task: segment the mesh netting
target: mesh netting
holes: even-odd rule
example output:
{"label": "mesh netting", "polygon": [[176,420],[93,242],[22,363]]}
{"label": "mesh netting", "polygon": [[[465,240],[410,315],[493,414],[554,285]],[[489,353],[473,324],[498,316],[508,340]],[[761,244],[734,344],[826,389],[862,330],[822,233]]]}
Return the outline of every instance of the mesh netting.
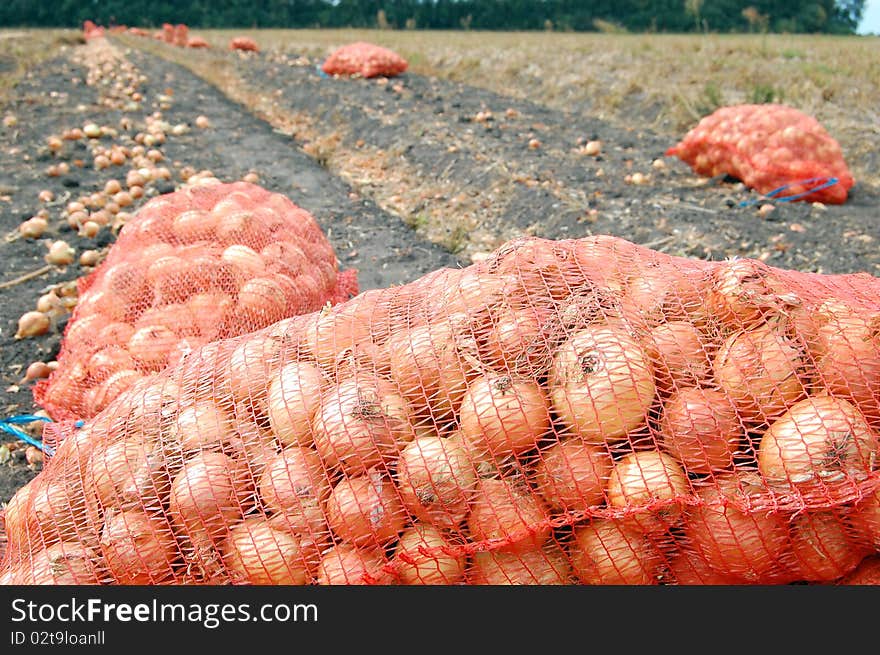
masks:
{"label": "mesh netting", "polygon": [[230,42],[230,49],[234,50],[258,52],[259,48],[254,40],[248,37],[238,36],[240,37],[234,37]]}
{"label": "mesh netting", "polygon": [[42,473],[12,499],[5,513],[9,545],[0,580],[27,583],[273,584],[728,584],[857,581],[870,579],[880,545],[880,406],[880,280],[867,275],[822,275],[783,271],[749,259],[710,263],[667,256],[614,237],[565,241],[517,239],[467,269],[441,269],[404,286],[365,292],[345,303],[281,321],[258,332],[205,345],[162,373],[140,379],[79,430],[71,423],[47,425],[43,439],[58,450]]}
{"label": "mesh netting", "polygon": [[840,146],[815,119],[791,107],[773,104],[726,106],[705,117],[676,145],[665,154],[678,156],[700,174],[712,177],[728,173],[764,195],[785,186],[784,196],[801,200],[840,204],[846,201],[848,192],[855,182],[845,163]]}
{"label": "mesh netting", "polygon": [[378,76],[393,77],[401,74],[407,70],[408,62],[396,53],[388,49],[367,42],[357,42],[339,48],[329,55],[322,66],[322,71],[328,75],[339,75],[343,76],[360,75],[365,78],[369,78]]}
{"label": "mesh netting", "polygon": [[244,182],[193,187],[150,200],[122,230],[104,262],[90,275],[79,280],[79,302],[65,330],[56,372],[34,386],[34,400],[56,419],[92,417],[137,380],[162,369],[207,342],[252,332],[290,316],[314,311],[326,304],[346,300],[357,293],[356,271],[338,272],[335,252],[313,217],[283,196]]}

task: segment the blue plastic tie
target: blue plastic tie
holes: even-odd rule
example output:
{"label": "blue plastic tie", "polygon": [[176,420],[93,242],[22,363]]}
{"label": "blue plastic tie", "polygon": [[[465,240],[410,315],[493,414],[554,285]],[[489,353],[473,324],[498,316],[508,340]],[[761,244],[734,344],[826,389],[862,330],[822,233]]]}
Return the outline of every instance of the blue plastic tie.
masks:
{"label": "blue plastic tie", "polygon": [[[740,202],[739,206],[744,207],[762,202],[764,200],[775,200],[779,202],[790,202],[832,186],[838,183],[839,179],[835,177],[815,177],[787,184],[771,191],[756,200],[747,200]],[[811,184],[815,182],[822,182],[822,184],[803,192],[789,196],[779,197],[774,197],[778,194],[795,185]]]}
{"label": "blue plastic tie", "polygon": [[0,430],[1,430],[25,442],[38,448],[50,456],[54,455],[54,449],[44,445],[41,441],[37,440],[15,426],[31,423],[37,421],[52,422],[52,419],[43,416],[31,415],[19,415],[0,420]]}
{"label": "blue plastic tie", "polygon": [[330,78],[330,75],[329,75],[322,70],[321,64],[317,64],[316,67],[317,72],[320,77],[325,78]]}

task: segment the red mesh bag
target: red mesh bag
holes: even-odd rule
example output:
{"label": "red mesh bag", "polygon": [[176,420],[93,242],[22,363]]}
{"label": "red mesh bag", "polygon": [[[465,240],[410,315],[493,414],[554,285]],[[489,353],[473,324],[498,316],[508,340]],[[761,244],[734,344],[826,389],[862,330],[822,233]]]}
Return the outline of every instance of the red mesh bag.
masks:
{"label": "red mesh bag", "polygon": [[174,44],[181,47],[185,47],[188,45],[189,37],[189,30],[187,25],[183,24],[177,24],[174,28]]}
{"label": "red mesh bag", "polygon": [[162,28],[162,38],[166,43],[173,44],[175,39],[175,25],[168,23],[163,23]]}
{"label": "red mesh bag", "polygon": [[797,200],[816,201],[837,204],[844,203],[854,182],[845,162],[839,145],[815,119],[793,108],[775,104],[727,106],[704,118],[675,146],[666,151],[666,155],[675,155],[690,165],[698,174],[709,176],[729,174],[764,195],[785,186],[783,196],[799,196]]}
{"label": "red mesh bag", "polygon": [[65,330],[57,371],[34,387],[34,399],[56,419],[92,417],[134,381],[159,370],[207,342],[247,333],[293,315],[314,311],[329,303],[336,303],[358,293],[355,271],[338,273],[335,252],[312,216],[283,196],[246,182],[195,187],[157,197],[146,204],[122,230],[104,262],[94,272],[79,281],[79,301]]}
{"label": "red mesh bag", "polygon": [[210,47],[208,43],[204,38],[195,36],[197,37],[190,37],[186,45],[191,48],[208,48]]}
{"label": "red mesh bag", "polygon": [[667,256],[616,238],[599,237],[568,241],[516,240],[466,269],[441,269],[404,286],[369,291],[320,312],[285,319],[258,332],[208,344],[165,371],[139,381],[83,426],[48,424],[43,441],[58,448],[44,470],[11,500],[6,511],[8,549],[0,580],[21,583],[263,584],[738,584],[828,583],[870,579],[880,545],[880,320],[880,280],[867,275],[821,275],[779,270],[753,259],[710,263]]}
{"label": "red mesh bag", "polygon": [[408,62],[396,53],[388,49],[367,42],[357,42],[339,48],[329,55],[322,66],[323,72],[329,75],[340,75],[344,76],[359,75],[366,78],[379,76],[394,77],[406,71],[408,67]]}
{"label": "red mesh bag", "polygon": [[97,25],[93,22],[87,19],[83,24],[83,30],[84,38],[87,40],[104,36],[105,32],[105,28]]}
{"label": "red mesh bag", "polygon": [[256,43],[253,39],[246,37],[235,37],[230,42],[230,49],[233,50],[249,51],[258,52],[259,49]]}

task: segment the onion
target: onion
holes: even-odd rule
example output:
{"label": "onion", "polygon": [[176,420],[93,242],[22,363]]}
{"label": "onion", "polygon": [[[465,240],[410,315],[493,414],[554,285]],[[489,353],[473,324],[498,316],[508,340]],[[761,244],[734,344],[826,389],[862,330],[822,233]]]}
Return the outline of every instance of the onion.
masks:
{"label": "onion", "polygon": [[193,294],[186,302],[186,307],[193,317],[194,326],[199,336],[203,339],[209,341],[220,338],[227,318],[234,307],[234,301],[229,295],[221,291]]}
{"label": "onion", "polygon": [[126,347],[135,330],[130,324],[122,322],[111,322],[100,329],[95,339],[97,343],[103,344],[108,347],[115,346],[119,346]]}
{"label": "onion", "polygon": [[93,550],[75,541],[56,543],[33,555],[12,584],[29,585],[102,585],[103,579],[98,556]]}
{"label": "onion", "polygon": [[160,510],[167,497],[171,482],[166,465],[168,458],[155,443],[158,434],[147,437],[134,431],[121,439],[97,444],[87,459],[86,480],[86,489],[93,494],[101,507],[127,509],[133,506],[154,511]]}
{"label": "onion", "polygon": [[403,532],[396,547],[393,562],[397,576],[404,585],[455,585],[465,577],[466,555],[462,552],[456,554],[454,545],[435,527],[418,523]]}
{"label": "onion", "polygon": [[866,479],[880,461],[880,441],[858,409],[845,400],[828,396],[813,396],[800,401],[769,427],[762,437],[758,453],[758,466],[761,473],[770,485],[806,487],[817,486],[824,492],[830,485],[856,484]]}
{"label": "onion", "polygon": [[172,303],[146,309],[137,319],[134,325],[136,329],[154,326],[161,326],[170,330],[179,337],[192,336],[198,336],[198,331],[195,324],[195,318],[192,312],[185,303]]}
{"label": "onion", "polygon": [[664,404],[660,425],[663,447],[679,461],[688,472],[703,474],[732,468],[744,431],[734,406],[725,394],[716,390],[692,387],[682,389],[670,396]]}
{"label": "onion", "polygon": [[720,320],[731,330],[749,329],[764,321],[770,312],[784,308],[787,303],[793,300],[779,279],[766,264],[754,259],[735,259],[723,262],[714,269],[710,279],[711,289],[708,306],[712,314]]}
{"label": "onion", "polygon": [[401,451],[398,461],[396,471],[401,500],[409,512],[425,523],[444,528],[454,528],[465,519],[470,509],[469,500],[477,482],[476,474],[467,452],[462,445],[437,436],[423,436],[415,439]]}
{"label": "onion", "polygon": [[137,382],[143,378],[142,374],[134,370],[121,370],[111,374],[104,382],[92,389],[94,393],[88,397],[87,407],[89,416],[93,416],[104,409],[119,396]]}
{"label": "onion", "polygon": [[290,523],[300,525],[314,534],[327,532],[322,506],[331,492],[331,479],[325,470],[316,452],[311,449],[294,446],[290,446],[268,460],[259,481],[258,488],[259,494],[267,510],[274,514],[286,514]]}
{"label": "onion", "polygon": [[265,327],[287,316],[288,295],[285,291],[284,283],[280,274],[270,277],[256,277],[246,280],[239,290],[237,301],[236,312],[255,329]]}
{"label": "onion", "polygon": [[587,441],[599,443],[618,439],[646,422],[648,409],[653,401],[656,390],[652,370],[643,351],[636,341],[618,327],[600,325],[587,328],[573,335],[557,349],[549,377],[552,405],[564,426]]}
{"label": "onion", "polygon": [[876,585],[880,584],[880,556],[872,556],[864,559],[856,570],[841,580],[839,584],[846,585]]}
{"label": "onion", "polygon": [[662,532],[675,524],[682,515],[682,500],[690,494],[689,480],[677,461],[665,453],[650,450],[628,453],[616,463],[611,473],[607,489],[608,503],[610,507],[634,510],[631,517],[645,533]]}
{"label": "onion", "polygon": [[169,328],[160,324],[142,326],[134,332],[129,339],[127,345],[128,351],[141,366],[150,371],[159,371],[166,367],[169,361],[170,354],[179,341],[179,337]]}
{"label": "onion", "polygon": [[830,394],[845,398],[857,406],[871,421],[880,425],[880,314],[869,317],[850,312],[833,315],[818,331],[812,353],[816,363],[818,380]]}
{"label": "onion", "polygon": [[453,413],[457,412],[469,380],[476,375],[475,367],[469,356],[477,354],[477,344],[466,315],[458,313],[422,326],[400,331],[389,338],[386,347],[388,352],[391,376],[416,411],[428,414],[438,426],[448,421]]}
{"label": "onion", "polygon": [[[268,385],[267,414],[273,433],[282,444],[310,445],[313,441],[312,424],[316,412],[321,405],[321,394],[324,383],[324,378],[319,368],[313,364],[303,361],[290,363],[282,367],[271,379]],[[259,345],[237,349],[233,355],[233,362],[238,358],[247,362],[247,370],[255,370],[256,380],[265,379],[265,374],[261,375],[258,360],[250,360],[248,353],[258,350]]]}
{"label": "onion", "polygon": [[170,581],[173,576],[172,566],[179,556],[179,550],[170,525],[164,519],[137,509],[124,512],[111,512],[107,514],[101,537],[100,546],[110,572],[116,583],[130,585],[157,584]]}
{"label": "onion", "polygon": [[247,518],[230,530],[228,537],[219,548],[233,581],[256,585],[303,585],[311,582],[313,572],[319,560],[317,545],[308,537],[282,529],[277,522],[270,521],[262,517],[257,516]]}
{"label": "onion", "polygon": [[611,455],[604,447],[574,437],[559,442],[541,452],[539,461],[535,468],[534,479],[536,488],[548,505],[555,511],[584,511],[591,507],[601,505],[605,502],[605,487],[613,466]]}
{"label": "onion", "polygon": [[750,496],[765,493],[766,489],[756,473],[733,473],[715,477],[715,484],[701,489],[696,494],[697,504],[690,506],[686,512],[685,537],[696,553],[710,565],[712,569],[725,576],[731,576],[753,583],[762,583],[769,577],[779,574],[780,560],[789,546],[788,518],[783,513],[743,509],[739,506],[748,507]]}
{"label": "onion", "polygon": [[474,553],[468,573],[468,583],[475,585],[564,585],[570,583],[571,569],[568,558],[556,542],[549,542],[544,547],[529,550],[519,553],[484,551]]}
{"label": "onion", "polygon": [[743,582],[734,577],[723,575],[713,570],[705,559],[698,554],[681,546],[669,560],[664,572],[664,580],[667,584],[686,585],[732,585],[743,584]]}
{"label": "onion", "polygon": [[486,448],[494,457],[502,457],[511,454],[517,455],[536,447],[538,441],[550,428],[549,403],[543,390],[533,381],[504,374],[487,373],[473,380],[469,385],[461,401],[459,416],[460,431],[465,439]]}
{"label": "onion", "polygon": [[342,543],[335,546],[325,553],[318,567],[317,581],[319,585],[342,585],[389,584],[393,583],[393,577],[382,569],[388,564],[383,551],[377,548],[356,548],[350,545]]}
{"label": "onion", "polygon": [[801,580],[813,582],[828,582],[843,577],[855,569],[864,557],[872,551],[864,545],[858,545],[848,530],[841,512],[829,510],[812,513],[804,513],[793,520],[791,527],[791,553],[796,558]]}
{"label": "onion", "polygon": [[849,516],[850,522],[862,538],[876,550],[880,550],[880,486],[864,499],[858,502]]}
{"label": "onion", "polygon": [[516,280],[514,292],[510,297],[518,304],[534,306],[536,300],[540,302],[547,298],[562,299],[570,293],[572,288],[580,285],[583,281],[582,271],[578,268],[570,242],[525,237],[510,241],[496,251],[487,261],[487,268],[490,272]]}
{"label": "onion", "polygon": [[211,213],[200,209],[193,209],[183,212],[174,217],[171,223],[171,234],[175,239],[181,243],[188,243],[204,239],[207,240],[213,238],[216,225],[214,218]]}
{"label": "onion", "polygon": [[175,526],[186,534],[196,547],[200,547],[215,543],[226,536],[228,527],[243,516],[249,508],[251,497],[251,483],[246,468],[227,456],[218,452],[203,451],[186,460],[172,482],[169,501],[169,514]]}
{"label": "onion", "polygon": [[648,327],[663,323],[691,319],[704,328],[707,320],[702,293],[693,277],[678,268],[675,264],[653,260],[647,260],[639,265],[626,281],[624,292],[620,300],[622,312],[637,323]]}
{"label": "onion", "polygon": [[483,359],[491,367],[497,370],[527,374],[535,374],[545,368],[550,359],[549,320],[551,316],[550,311],[537,308],[514,308],[506,305],[497,312],[493,313],[492,328],[486,333],[484,348],[486,353]]}
{"label": "onion", "polygon": [[17,330],[14,336],[17,339],[28,338],[41,335],[47,333],[51,325],[51,321],[47,315],[41,312],[35,311],[28,311],[19,318]]}
{"label": "onion", "polygon": [[474,541],[484,542],[491,541],[494,548],[498,550],[518,553],[541,547],[550,537],[549,513],[544,504],[523,485],[511,479],[482,479],[478,481],[467,523],[469,533]]}
{"label": "onion", "polygon": [[339,469],[346,474],[355,475],[396,456],[403,445],[414,438],[412,411],[406,400],[400,395],[392,382],[369,374],[362,374],[343,380],[323,393],[312,424],[315,446],[325,465],[330,469]]}
{"label": "onion", "polygon": [[233,244],[224,250],[221,256],[223,261],[232,265],[240,272],[241,278],[244,280],[262,275],[266,272],[266,263],[263,257],[254,250],[246,246],[239,244]]}
{"label": "onion", "polygon": [[807,393],[801,378],[806,376],[804,354],[795,343],[781,332],[776,324],[770,323],[752,330],[734,333],[726,340],[717,353],[713,362],[715,379],[720,389],[731,399],[742,419],[746,422],[759,425],[768,423],[779,416]]}
{"label": "onion", "polygon": [[655,546],[642,534],[626,523],[609,519],[594,519],[587,525],[575,528],[573,542],[569,552],[572,570],[582,583],[593,585],[648,585],[657,584],[662,560]]}
{"label": "onion", "polygon": [[190,451],[204,449],[218,449],[233,440],[236,434],[231,416],[223,409],[210,400],[200,400],[191,405],[180,408],[179,412],[169,429],[168,438],[172,443],[178,444],[183,451]]}
{"label": "onion", "polygon": [[645,340],[645,351],[649,358],[655,374],[658,390],[665,395],[681,387],[697,385],[711,377],[711,366],[707,350],[701,340],[701,332],[689,321],[670,321],[659,325],[652,329]]}
{"label": "onion", "polygon": [[92,379],[98,381],[106,379],[110,375],[121,370],[131,370],[135,369],[136,365],[134,360],[126,348],[115,346],[107,346],[93,353],[89,358],[86,365],[87,370]]}
{"label": "onion", "polygon": [[301,248],[295,243],[288,241],[276,241],[264,247],[259,254],[260,260],[267,269],[275,272],[284,274],[295,279],[308,269],[308,258]]}
{"label": "onion", "polygon": [[374,468],[363,475],[343,478],[335,486],[325,505],[327,521],[334,533],[340,538],[357,546],[378,546],[383,547],[395,540],[406,524],[407,515],[392,481],[378,470]]}
{"label": "onion", "polygon": [[376,309],[376,296],[362,294],[346,303],[332,307],[328,306],[310,316],[309,322],[303,330],[306,351],[326,372],[332,372],[339,353],[362,345],[372,340],[374,314]]}

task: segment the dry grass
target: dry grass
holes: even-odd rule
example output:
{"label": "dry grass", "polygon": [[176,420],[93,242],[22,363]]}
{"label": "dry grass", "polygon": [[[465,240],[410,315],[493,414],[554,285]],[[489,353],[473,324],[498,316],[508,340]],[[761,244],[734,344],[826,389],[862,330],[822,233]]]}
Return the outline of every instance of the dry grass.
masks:
{"label": "dry grass", "polygon": [[[397,50],[410,61],[412,71],[456,80],[566,110],[591,113],[615,123],[647,128],[678,137],[701,117],[721,105],[758,101],[779,100],[816,117],[841,144],[853,173],[862,182],[880,186],[877,154],[880,148],[880,59],[876,55],[880,40],[875,37],[842,37],[794,35],[666,35],[380,31],[358,30],[245,30],[263,49],[321,57],[336,47],[355,40],[368,40]],[[220,48],[227,46],[233,31],[209,31],[201,34]]]}
{"label": "dry grass", "polygon": [[38,30],[31,29],[27,30],[0,30],[0,106],[4,106],[8,101],[8,94],[27,71],[35,65],[60,53],[64,47],[82,42],[81,32],[77,30]]}

